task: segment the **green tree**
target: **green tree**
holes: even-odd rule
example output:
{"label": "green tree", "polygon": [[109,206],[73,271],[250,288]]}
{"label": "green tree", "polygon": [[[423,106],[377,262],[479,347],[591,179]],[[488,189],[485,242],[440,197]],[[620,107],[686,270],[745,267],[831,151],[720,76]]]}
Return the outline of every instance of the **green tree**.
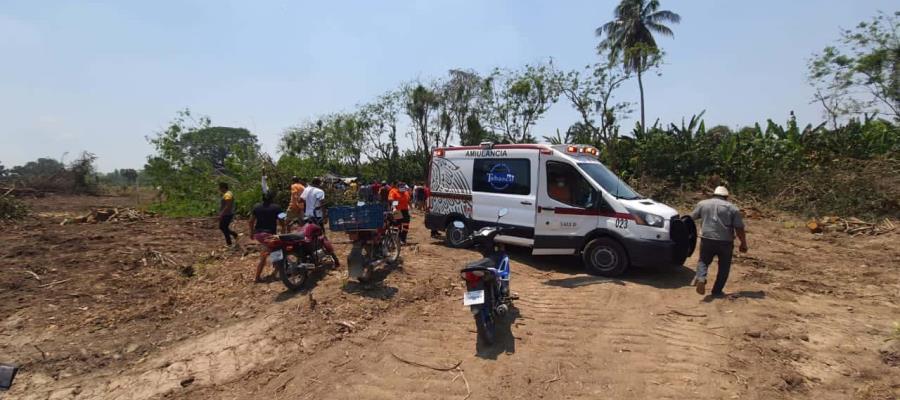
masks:
{"label": "green tree", "polygon": [[217,127],[204,127],[200,129],[186,131],[181,134],[178,143],[185,155],[209,163],[215,171],[228,175],[226,168],[226,160],[233,155],[248,151],[255,153],[260,149],[256,137],[245,128]]}
{"label": "green tree", "polygon": [[673,33],[666,23],[679,23],[681,18],[678,14],[667,10],[659,10],[660,4],[658,0],[621,0],[614,10],[614,19],[596,29],[595,34],[602,39],[597,49],[601,51],[609,50],[608,57],[610,61],[621,60],[625,69],[636,73],[640,92],[641,114],[641,130],[646,126],[645,115],[645,105],[642,75],[651,66],[657,63],[652,59],[660,57],[660,51],[653,34],[655,33],[672,37]]}
{"label": "green tree", "polygon": [[374,101],[361,107],[359,113],[360,119],[364,121],[364,137],[367,149],[367,159],[372,164],[376,175],[392,180],[396,178],[398,162],[400,155],[398,140],[398,121],[401,110],[401,92],[392,91],[381,95]]}
{"label": "green tree", "polygon": [[608,160],[616,159],[612,155],[619,132],[619,121],[630,112],[630,102],[614,102],[614,92],[631,76],[619,62],[606,62],[587,66],[583,72],[573,71],[567,73],[562,81],[561,91],[581,117],[580,121],[570,127],[566,137],[579,143],[589,143],[603,150]]}
{"label": "green tree", "polygon": [[[445,144],[449,142],[451,135],[450,131],[455,127],[455,132],[460,141],[471,141],[473,134],[469,129],[477,127],[469,122],[473,119],[476,123],[481,117],[482,113],[479,100],[482,87],[482,79],[475,71],[459,70],[449,70],[449,79],[441,85],[440,90],[441,126],[444,133],[442,140]],[[474,136],[480,136],[481,132],[477,132]],[[480,122],[476,126],[480,128]]]}
{"label": "green tree", "polygon": [[554,69],[552,63],[547,64],[527,65],[522,70],[507,70],[495,69],[491,75],[484,80],[482,94],[489,127],[503,136],[503,140],[513,143],[532,143],[536,141],[530,130],[559,98],[563,75]]}
{"label": "green tree", "polygon": [[10,172],[13,175],[25,178],[34,177],[50,177],[64,172],[65,168],[64,164],[54,159],[48,158],[40,158],[34,161],[31,161],[23,165],[13,167]]}
{"label": "green tree", "polygon": [[440,135],[435,126],[439,117],[437,113],[440,103],[440,98],[436,91],[425,87],[420,82],[404,89],[405,110],[412,123],[412,129],[410,135],[415,144],[416,150],[429,155],[433,148],[439,146],[436,139]]}
{"label": "green tree", "polygon": [[208,117],[194,118],[189,109],[178,112],[175,118],[166,129],[148,140],[155,148],[156,152],[148,158],[144,171],[150,184],[161,188],[167,200],[158,210],[174,215],[202,215],[214,212],[216,193],[215,182],[220,181],[230,182],[240,211],[245,211],[257,197],[259,177],[264,173],[256,137],[242,128],[212,127]]}
{"label": "green tree", "polygon": [[324,116],[313,122],[309,122],[286,129],[282,137],[281,146],[285,154],[295,157],[313,159],[319,164],[336,173],[344,173],[359,174],[365,142],[366,121],[356,113],[335,113]]}
{"label": "green tree", "polygon": [[135,185],[136,182],[139,175],[138,171],[134,169],[123,169],[118,172],[126,181],[130,185]]}
{"label": "green tree", "polygon": [[855,28],[843,30],[838,43],[827,47],[820,53],[814,55],[808,64],[808,79],[815,90],[814,101],[822,105],[826,115],[836,130],[838,126],[838,119],[847,115],[862,114],[883,113],[900,122],[900,10],[891,15],[880,12],[868,22],[861,22]]}

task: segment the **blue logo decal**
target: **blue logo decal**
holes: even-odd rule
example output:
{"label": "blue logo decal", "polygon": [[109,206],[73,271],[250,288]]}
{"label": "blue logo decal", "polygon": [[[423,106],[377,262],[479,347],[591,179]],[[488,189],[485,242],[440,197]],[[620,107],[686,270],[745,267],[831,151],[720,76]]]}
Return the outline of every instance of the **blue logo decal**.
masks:
{"label": "blue logo decal", "polygon": [[515,183],[515,175],[511,173],[509,168],[504,164],[495,164],[487,174],[487,182],[496,190],[501,191],[507,189],[511,184]]}

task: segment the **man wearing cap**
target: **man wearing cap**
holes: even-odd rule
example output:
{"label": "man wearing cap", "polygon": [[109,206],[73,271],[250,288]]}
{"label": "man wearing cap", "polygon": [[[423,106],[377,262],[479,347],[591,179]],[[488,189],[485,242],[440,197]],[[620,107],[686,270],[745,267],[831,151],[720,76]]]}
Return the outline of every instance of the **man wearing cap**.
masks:
{"label": "man wearing cap", "polygon": [[711,199],[700,201],[692,213],[693,220],[702,220],[700,251],[700,258],[693,284],[698,294],[705,294],[706,283],[708,268],[714,257],[718,257],[718,270],[711,294],[718,297],[724,295],[723,290],[729,275],[733,251],[733,243],[735,235],[740,239],[739,252],[748,252],[745,232],[745,228],[740,211],[736,206],[727,200],[729,195],[727,188],[723,186],[717,186]]}

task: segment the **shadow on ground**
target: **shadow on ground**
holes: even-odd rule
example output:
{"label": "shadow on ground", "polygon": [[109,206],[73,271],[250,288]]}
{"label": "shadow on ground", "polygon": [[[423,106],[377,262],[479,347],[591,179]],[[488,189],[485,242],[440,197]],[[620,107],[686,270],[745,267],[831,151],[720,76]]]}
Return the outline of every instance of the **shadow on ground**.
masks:
{"label": "shadow on ground", "polygon": [[535,256],[530,254],[530,249],[510,247],[508,252],[513,262],[511,269],[515,275],[515,263],[525,264],[539,271],[550,272],[572,275],[568,278],[547,280],[544,284],[568,288],[575,288],[594,284],[609,283],[620,285],[630,283],[650,286],[661,289],[675,289],[689,286],[694,276],[694,271],[684,266],[637,268],[633,267],[628,269],[623,275],[613,278],[594,276],[586,274],[580,256]]}
{"label": "shadow on ground", "polygon": [[743,298],[752,299],[766,299],[766,292],[759,290],[761,291],[741,291],[733,293],[727,293],[723,295],[716,296],[712,295],[708,295],[703,298],[702,302],[710,302],[718,300],[735,300]]}
{"label": "shadow on ground", "polygon": [[353,281],[349,281],[341,288],[344,292],[369,298],[383,300],[387,300],[394,297],[398,293],[398,288],[391,286],[385,285],[383,281],[380,281],[361,283]]}
{"label": "shadow on ground", "polygon": [[606,283],[624,286],[626,283],[618,279],[607,278],[603,277],[587,275],[558,279],[552,279],[542,282],[546,285],[572,289],[580,287]]}
{"label": "shadow on ground", "polygon": [[[480,335],[477,335],[476,348],[476,356],[483,359],[496,360],[500,354],[506,353],[511,354],[515,353],[515,338],[511,330],[511,328],[516,320],[520,316],[520,312],[513,304],[505,316],[497,320],[495,325],[496,329],[495,343],[491,345],[486,343]],[[473,319],[473,329],[475,323]]]}
{"label": "shadow on ground", "polygon": [[[294,291],[286,289],[276,295],[274,302],[283,302],[291,299],[299,295],[307,294],[316,287],[318,283],[323,277],[327,275],[326,271],[319,270],[311,273],[301,289]],[[282,283],[279,277],[273,277],[272,279],[280,284]]]}

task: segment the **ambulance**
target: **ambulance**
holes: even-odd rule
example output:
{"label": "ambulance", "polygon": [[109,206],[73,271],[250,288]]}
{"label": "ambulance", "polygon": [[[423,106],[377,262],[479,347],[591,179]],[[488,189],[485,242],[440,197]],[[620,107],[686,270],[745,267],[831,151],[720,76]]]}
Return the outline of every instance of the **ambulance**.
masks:
{"label": "ambulance", "polygon": [[585,145],[503,144],[482,143],[478,146],[447,147],[434,149],[429,170],[430,194],[425,222],[427,229],[445,232],[446,244],[452,247],[466,246],[469,233],[489,224],[496,225],[499,209],[508,209],[500,224],[512,228],[496,238],[496,242],[530,248],[533,255],[579,255],[589,273],[606,276],[618,276],[631,266],[680,266],[694,251],[697,235],[695,223],[689,216],[682,216],[672,207],[643,197],[630,187],[598,160],[599,149]]}

